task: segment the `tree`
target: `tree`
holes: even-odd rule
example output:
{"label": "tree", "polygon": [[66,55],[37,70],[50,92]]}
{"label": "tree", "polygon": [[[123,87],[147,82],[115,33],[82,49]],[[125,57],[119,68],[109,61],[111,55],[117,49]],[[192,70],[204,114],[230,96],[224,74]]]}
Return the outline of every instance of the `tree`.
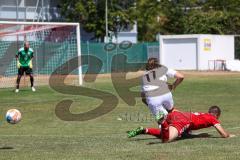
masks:
{"label": "tree", "polygon": [[180,2],[172,0],[139,0],[137,3],[137,9],[136,14],[137,19],[139,40],[142,41],[156,41],[156,35],[159,34],[171,34],[182,33],[183,31],[183,25],[181,21],[182,16],[184,15],[183,6]]}
{"label": "tree", "polygon": [[[93,38],[100,38],[102,42],[103,41],[105,34],[105,4],[106,0],[61,0],[60,7],[61,9],[61,13],[66,20],[68,21],[72,21],[79,22],[82,24],[85,31],[94,33],[95,37]],[[133,25],[134,21],[134,19],[132,18],[130,13],[134,10],[134,0],[124,0],[120,1],[116,0],[108,0],[108,26],[109,30],[113,32],[117,32],[119,30],[124,29],[128,27]]]}
{"label": "tree", "polygon": [[141,41],[150,41],[155,40],[155,37],[159,30],[160,23],[157,18],[158,18],[158,13],[159,5],[157,1],[147,0],[140,0],[138,1],[137,1],[135,13],[135,17],[137,21],[138,29],[138,39]]}
{"label": "tree", "polygon": [[[120,30],[123,30],[130,27],[137,21],[138,31],[138,40],[143,41],[156,41],[156,35],[159,34],[230,34],[240,34],[240,1],[232,0],[222,1],[224,0],[137,0],[108,0],[108,18],[109,30],[116,33]],[[88,32],[92,32],[95,34],[95,38],[99,38],[103,40],[105,33],[105,0],[62,0],[61,7],[62,15],[69,21],[80,22],[85,30]]]}

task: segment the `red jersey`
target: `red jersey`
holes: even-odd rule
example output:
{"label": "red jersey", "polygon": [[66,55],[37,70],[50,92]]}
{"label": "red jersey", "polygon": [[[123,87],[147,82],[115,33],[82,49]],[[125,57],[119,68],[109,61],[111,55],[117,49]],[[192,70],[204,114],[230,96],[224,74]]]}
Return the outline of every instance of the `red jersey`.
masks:
{"label": "red jersey", "polygon": [[191,130],[195,130],[199,129],[206,128],[213,126],[219,125],[220,123],[217,119],[216,117],[211,114],[207,113],[202,113],[194,112],[196,113],[191,113],[191,117],[190,122],[191,122],[189,128]]}
{"label": "red jersey", "polygon": [[168,115],[166,120],[169,125],[173,126],[178,129],[179,134],[180,134],[187,130],[195,130],[199,129],[206,128],[220,124],[220,123],[216,118],[216,117],[208,113],[202,113],[194,112],[196,113],[186,112],[181,112],[175,111],[169,114]]}

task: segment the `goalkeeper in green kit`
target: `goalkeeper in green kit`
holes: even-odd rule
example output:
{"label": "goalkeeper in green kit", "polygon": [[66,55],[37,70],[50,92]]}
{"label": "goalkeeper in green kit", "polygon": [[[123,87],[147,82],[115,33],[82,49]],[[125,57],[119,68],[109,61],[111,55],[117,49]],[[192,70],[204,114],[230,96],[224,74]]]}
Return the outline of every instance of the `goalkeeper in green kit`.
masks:
{"label": "goalkeeper in green kit", "polygon": [[37,90],[34,87],[34,80],[32,68],[32,61],[33,55],[34,53],[32,47],[31,49],[28,41],[24,42],[24,47],[20,48],[17,53],[16,56],[17,63],[18,73],[16,84],[16,88],[15,92],[18,93],[19,91],[19,86],[21,78],[25,72],[26,75],[29,75],[31,83],[31,88],[34,93]]}

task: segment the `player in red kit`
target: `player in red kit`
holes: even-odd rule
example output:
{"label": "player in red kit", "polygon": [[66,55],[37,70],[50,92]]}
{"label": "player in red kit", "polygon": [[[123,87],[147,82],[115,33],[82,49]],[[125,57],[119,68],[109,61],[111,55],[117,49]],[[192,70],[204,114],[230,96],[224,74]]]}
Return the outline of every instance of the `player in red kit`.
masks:
{"label": "player in red kit", "polygon": [[216,129],[220,134],[223,138],[227,138],[233,136],[226,132],[220,124],[221,123],[217,120],[220,116],[221,112],[220,108],[217,106],[212,106],[211,108],[210,106],[208,113],[202,113],[194,112],[196,113],[175,111],[171,113],[169,113],[166,119],[162,124],[162,129],[150,128],[146,128],[140,127],[136,129],[129,132],[128,133],[128,137],[130,138],[135,136],[139,134],[148,134],[153,135],[162,139],[163,142],[170,142],[181,136],[184,133],[189,133],[189,131],[194,130],[203,129],[201,128],[215,127]]}

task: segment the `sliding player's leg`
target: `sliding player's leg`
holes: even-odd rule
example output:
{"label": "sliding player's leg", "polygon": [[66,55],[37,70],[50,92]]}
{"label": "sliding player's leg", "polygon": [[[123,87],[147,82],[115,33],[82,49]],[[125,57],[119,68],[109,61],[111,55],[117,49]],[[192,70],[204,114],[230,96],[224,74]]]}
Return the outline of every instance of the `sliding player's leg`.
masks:
{"label": "sliding player's leg", "polygon": [[128,137],[129,138],[131,138],[141,134],[145,134],[145,128],[144,128],[141,126],[137,128],[129,131],[127,131]]}
{"label": "sliding player's leg", "polygon": [[163,143],[168,142],[170,142],[174,140],[178,137],[179,137],[179,133],[178,129],[173,126],[169,126],[165,120],[162,125],[162,129],[156,128],[147,128],[139,127],[135,129],[128,132],[128,138],[131,138],[141,134],[146,134],[154,136],[158,138],[161,138]]}
{"label": "sliding player's leg", "polygon": [[177,111],[173,111],[175,112],[170,113],[165,121],[161,124],[162,130],[161,136],[162,138],[162,142],[170,142],[181,136],[183,133],[183,132],[187,131],[190,125],[190,121],[188,119],[183,113]]}
{"label": "sliding player's leg", "polygon": [[171,142],[178,138],[179,137],[179,133],[178,129],[173,126],[163,127],[163,126],[162,124],[162,129],[161,138],[163,143]]}
{"label": "sliding player's leg", "polygon": [[145,134],[151,135],[157,137],[157,138],[161,138],[161,129],[157,128],[145,128]]}
{"label": "sliding player's leg", "polygon": [[139,127],[137,128],[127,132],[128,133],[128,137],[131,138],[141,134],[146,134],[154,136],[160,138],[161,136],[161,130],[158,128],[147,128]]}
{"label": "sliding player's leg", "polygon": [[187,130],[190,124],[190,123],[182,113],[177,111],[169,114],[168,113],[167,119],[162,122],[161,125],[161,129],[151,128],[146,128],[140,127],[134,130],[128,132],[128,137],[130,138],[140,134],[148,134],[161,138],[163,143],[174,141],[176,139],[181,136],[184,131]]}

